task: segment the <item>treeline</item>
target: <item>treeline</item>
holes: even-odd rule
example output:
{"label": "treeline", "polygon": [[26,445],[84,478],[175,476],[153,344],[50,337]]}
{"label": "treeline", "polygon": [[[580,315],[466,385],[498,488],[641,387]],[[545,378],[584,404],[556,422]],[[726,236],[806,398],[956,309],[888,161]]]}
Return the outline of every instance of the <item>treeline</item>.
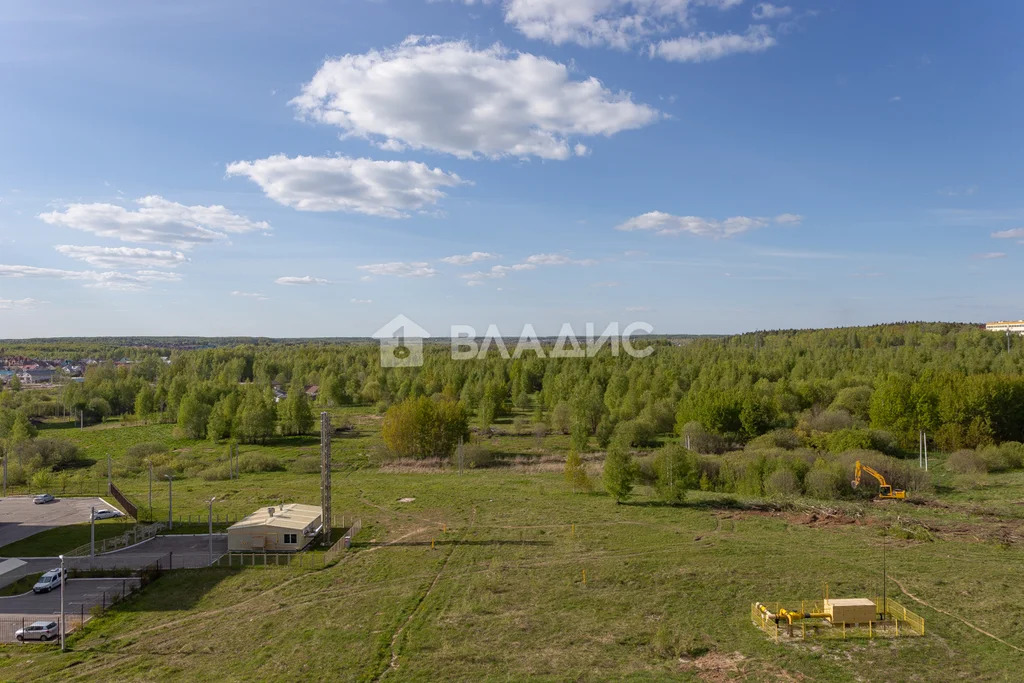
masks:
{"label": "treeline", "polygon": [[[646,358],[614,357],[605,349],[594,358],[538,358],[531,353],[506,361],[494,353],[483,359],[455,362],[444,345],[427,345],[422,368],[381,368],[377,346],[362,343],[246,345],[175,353],[172,364],[137,363],[130,368],[90,367],[83,386],[66,388],[62,404],[89,417],[133,414],[143,418],[175,422],[195,437],[263,439],[274,433],[296,433],[307,428],[306,409],[349,404],[374,405],[381,413],[409,398],[442,397],[462,403],[478,428],[486,428],[515,409],[553,430],[569,433],[575,450],[606,448],[616,430],[629,432],[632,445],[652,445],[667,433],[704,439],[698,450],[725,452],[785,429],[796,435],[797,446],[841,452],[855,447],[893,453],[916,448],[918,430],[927,431],[933,447],[949,450],[1024,440],[1024,344],[1015,338],[1008,353],[1005,338],[968,325],[919,323],[829,330],[767,332],[675,342],[655,339],[656,351]],[[290,400],[311,384],[320,387],[316,405],[273,405],[270,385],[286,388]]]}

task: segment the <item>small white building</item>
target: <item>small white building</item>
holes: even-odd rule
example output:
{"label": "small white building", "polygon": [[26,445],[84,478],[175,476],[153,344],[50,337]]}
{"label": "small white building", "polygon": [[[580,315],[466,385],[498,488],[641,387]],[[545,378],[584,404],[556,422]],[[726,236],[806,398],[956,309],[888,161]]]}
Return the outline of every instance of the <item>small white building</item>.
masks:
{"label": "small white building", "polygon": [[261,508],[228,528],[228,552],[295,552],[303,549],[311,543],[321,528],[321,507],[294,503],[277,506]]}
{"label": "small white building", "polygon": [[1000,321],[987,323],[985,328],[988,331],[1007,332],[1024,335],[1024,320],[1019,320],[1017,321]]}

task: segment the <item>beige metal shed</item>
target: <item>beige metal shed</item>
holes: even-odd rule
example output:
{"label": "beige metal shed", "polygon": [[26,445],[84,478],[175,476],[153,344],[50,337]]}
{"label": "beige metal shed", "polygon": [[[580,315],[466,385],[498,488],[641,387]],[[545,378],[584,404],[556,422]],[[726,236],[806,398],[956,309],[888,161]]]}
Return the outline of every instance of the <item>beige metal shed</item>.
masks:
{"label": "beige metal shed", "polygon": [[232,552],[288,552],[301,550],[311,543],[321,528],[321,507],[293,503],[277,506],[261,508],[228,528],[228,549]]}
{"label": "beige metal shed", "polygon": [[865,624],[877,620],[875,603],[871,599],[857,598],[853,599],[833,599],[824,601],[824,611],[830,615],[830,621],[834,624],[844,623],[849,624]]}

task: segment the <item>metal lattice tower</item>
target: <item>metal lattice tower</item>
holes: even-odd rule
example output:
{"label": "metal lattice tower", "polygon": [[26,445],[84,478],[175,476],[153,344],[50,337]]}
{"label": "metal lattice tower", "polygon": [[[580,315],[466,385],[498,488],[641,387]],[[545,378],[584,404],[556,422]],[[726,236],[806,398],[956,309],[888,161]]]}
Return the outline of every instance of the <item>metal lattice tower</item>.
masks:
{"label": "metal lattice tower", "polygon": [[328,412],[321,412],[321,482],[322,520],[324,540],[326,545],[331,545],[332,517],[331,486],[331,426]]}

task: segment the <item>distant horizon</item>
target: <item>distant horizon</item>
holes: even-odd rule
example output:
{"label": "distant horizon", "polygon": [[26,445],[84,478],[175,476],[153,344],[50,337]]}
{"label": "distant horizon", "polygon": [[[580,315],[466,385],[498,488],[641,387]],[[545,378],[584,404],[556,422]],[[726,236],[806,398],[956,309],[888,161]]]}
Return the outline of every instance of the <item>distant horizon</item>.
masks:
{"label": "distant horizon", "polygon": [[[234,334],[219,335],[167,334],[125,334],[123,335],[79,335],[0,338],[0,345],[9,342],[23,343],[68,340],[113,340],[117,339],[138,340],[169,340],[173,339],[192,340],[228,340],[233,339],[283,341],[346,341],[377,342],[375,337],[368,335],[359,336],[347,335],[325,336],[281,336]],[[951,325],[983,328],[987,323],[934,320],[880,322],[861,325],[847,325],[822,327],[754,329],[739,332],[709,333],[683,332],[660,332],[656,330],[649,334],[636,333],[651,339],[679,337],[727,337],[761,333],[805,332],[910,325]],[[424,339],[426,344],[441,343],[448,343],[450,337],[441,335],[433,335]],[[541,341],[556,340],[560,334],[556,332],[551,334],[537,333]],[[505,339],[518,336],[520,329],[510,330],[504,335]],[[481,340],[485,336],[479,333],[474,339]]]}

